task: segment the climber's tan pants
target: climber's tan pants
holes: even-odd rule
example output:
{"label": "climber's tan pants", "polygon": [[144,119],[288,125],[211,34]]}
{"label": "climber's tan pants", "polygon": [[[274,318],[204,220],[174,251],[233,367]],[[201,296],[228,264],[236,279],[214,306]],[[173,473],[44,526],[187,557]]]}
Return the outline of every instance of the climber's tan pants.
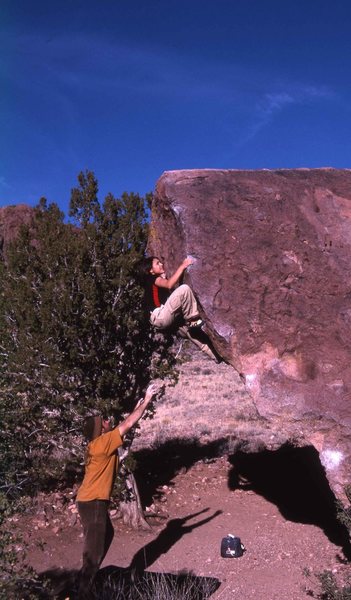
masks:
{"label": "climber's tan pants", "polygon": [[165,304],[153,310],[150,316],[150,321],[152,325],[158,329],[166,329],[173,324],[177,316],[181,315],[185,321],[191,321],[199,318],[198,306],[194,295],[191,289],[187,284],[183,284],[174,290],[167,300]]}

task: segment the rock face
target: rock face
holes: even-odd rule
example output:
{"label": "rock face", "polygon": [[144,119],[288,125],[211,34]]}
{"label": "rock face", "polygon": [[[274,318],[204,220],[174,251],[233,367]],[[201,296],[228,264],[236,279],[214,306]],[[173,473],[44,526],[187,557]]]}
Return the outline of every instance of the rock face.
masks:
{"label": "rock face", "polygon": [[[284,440],[299,446],[313,445],[318,451],[331,487],[338,498],[345,500],[344,486],[351,482],[351,170],[317,169],[251,171],[196,170],[165,172],[158,181],[152,211],[150,249],[152,253],[164,257],[167,271],[172,272],[187,254],[197,259],[186,276],[197,297],[211,338],[218,352],[240,373],[265,423],[264,446],[274,450]],[[279,444],[274,431],[280,430]]]}
{"label": "rock face", "polygon": [[17,205],[15,206],[8,206],[0,209],[0,255],[6,254],[6,250],[8,243],[14,239],[18,233],[19,229],[22,224],[29,224],[33,213],[33,209],[26,205]]}

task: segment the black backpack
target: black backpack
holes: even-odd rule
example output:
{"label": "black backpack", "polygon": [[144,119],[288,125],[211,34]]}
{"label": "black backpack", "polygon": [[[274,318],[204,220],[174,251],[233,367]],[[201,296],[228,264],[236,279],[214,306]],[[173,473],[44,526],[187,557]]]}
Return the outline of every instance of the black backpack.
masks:
{"label": "black backpack", "polygon": [[221,557],[225,558],[240,557],[242,556],[245,550],[244,546],[241,542],[240,538],[235,536],[231,534],[229,534],[221,540]]}

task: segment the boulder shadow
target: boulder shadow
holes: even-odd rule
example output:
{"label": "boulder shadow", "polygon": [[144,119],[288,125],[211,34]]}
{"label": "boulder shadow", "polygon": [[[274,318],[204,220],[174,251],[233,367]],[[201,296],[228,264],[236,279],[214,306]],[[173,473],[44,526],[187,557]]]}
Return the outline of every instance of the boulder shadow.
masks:
{"label": "boulder shadow", "polygon": [[145,449],[135,452],[137,463],[135,474],[141,499],[144,506],[148,506],[152,503],[153,499],[162,496],[162,492],[157,491],[164,485],[169,485],[174,477],[181,471],[186,471],[200,460],[211,462],[223,454],[223,449],[227,447],[227,441],[224,439],[217,440],[203,445],[199,442],[195,440],[183,439],[178,438],[167,442],[156,448]]}
{"label": "boulder shadow", "polygon": [[341,546],[346,559],[351,561],[351,545],[347,530],[337,519],[336,499],[331,490],[317,451],[314,447],[295,448],[288,444],[276,451],[270,451],[266,450],[255,454],[247,454],[241,451],[230,457],[232,467],[229,473],[228,485],[231,490],[238,488],[252,490],[277,506],[283,516],[290,521],[315,525],[321,528],[332,543]]}

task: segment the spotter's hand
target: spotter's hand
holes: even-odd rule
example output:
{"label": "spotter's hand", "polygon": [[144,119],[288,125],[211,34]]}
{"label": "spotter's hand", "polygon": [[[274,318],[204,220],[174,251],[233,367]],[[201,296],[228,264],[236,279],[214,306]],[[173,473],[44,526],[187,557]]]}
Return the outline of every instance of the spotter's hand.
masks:
{"label": "spotter's hand", "polygon": [[144,401],[147,405],[155,395],[159,392],[162,387],[162,385],[154,383],[149,385],[145,393],[145,394],[144,398],[140,399],[137,405],[137,407],[144,403]]}

